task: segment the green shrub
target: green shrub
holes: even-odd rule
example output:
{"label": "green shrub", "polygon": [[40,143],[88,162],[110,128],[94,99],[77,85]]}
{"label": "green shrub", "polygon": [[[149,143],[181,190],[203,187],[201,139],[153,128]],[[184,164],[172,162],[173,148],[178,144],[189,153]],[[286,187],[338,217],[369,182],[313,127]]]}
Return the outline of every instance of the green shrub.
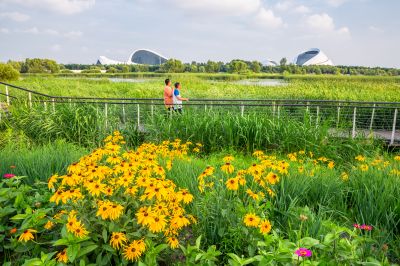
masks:
{"label": "green shrub", "polygon": [[18,71],[14,69],[11,65],[7,64],[0,63],[0,81],[9,81],[18,80],[20,75]]}

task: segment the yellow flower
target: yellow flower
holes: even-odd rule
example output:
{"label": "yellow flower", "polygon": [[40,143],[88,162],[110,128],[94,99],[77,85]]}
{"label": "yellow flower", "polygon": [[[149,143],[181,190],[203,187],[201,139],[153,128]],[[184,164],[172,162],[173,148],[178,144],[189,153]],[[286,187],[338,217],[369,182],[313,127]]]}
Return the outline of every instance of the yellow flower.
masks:
{"label": "yellow flower", "polygon": [[33,239],[34,239],[34,237],[32,233],[36,233],[37,231],[33,229],[28,229],[24,231],[20,236],[18,240],[18,241],[23,242],[27,242]]}
{"label": "yellow flower", "polygon": [[78,222],[73,229],[73,232],[77,237],[82,238],[86,236],[87,236],[88,232],[83,225],[79,222]]}
{"label": "yellow flower", "polygon": [[226,163],[234,161],[234,157],[231,155],[227,155],[229,156],[225,156],[223,159],[223,162]]}
{"label": "yellow flower", "polygon": [[230,162],[226,162],[222,167],[221,165],[221,170],[227,174],[232,174],[234,171],[234,167]]}
{"label": "yellow flower", "polygon": [[349,179],[349,175],[345,172],[344,171],[341,175],[341,179],[344,181],[347,181]]}
{"label": "yellow flower", "polygon": [[49,229],[53,228],[54,224],[53,222],[49,220],[45,225],[44,228],[48,230],[51,230]]}
{"label": "yellow flower", "polygon": [[170,223],[172,228],[179,229],[190,224],[190,221],[185,217],[181,214],[176,214],[171,218]]}
{"label": "yellow flower", "polygon": [[147,207],[141,207],[137,213],[136,212],[137,220],[138,224],[140,224],[144,226],[149,225],[155,222],[154,221],[152,210],[151,207],[145,208]]}
{"label": "yellow flower", "polygon": [[172,249],[174,249],[178,247],[179,245],[179,241],[176,237],[172,236],[173,237],[168,237],[167,240],[167,242]]}
{"label": "yellow flower", "polygon": [[264,154],[264,152],[260,150],[255,150],[257,151],[253,152],[253,156],[259,158],[257,157],[262,157]]}
{"label": "yellow flower", "polygon": [[249,227],[258,227],[258,226],[260,222],[260,218],[256,215],[253,213],[249,213],[245,215],[244,220],[245,225]]}
{"label": "yellow flower", "polygon": [[177,194],[178,201],[182,201],[187,204],[188,204],[193,201],[193,195],[189,193],[190,192],[186,189],[181,189]]}
{"label": "yellow flower", "polygon": [[260,229],[260,233],[264,234],[268,234],[271,230],[272,227],[270,221],[268,220],[264,220],[262,221],[261,222],[259,227]]}
{"label": "yellow flower", "polygon": [[56,183],[58,178],[59,178],[57,174],[52,176],[51,176],[48,181],[48,188],[50,189],[54,189],[54,183]]}
{"label": "yellow flower", "polygon": [[365,172],[368,171],[369,168],[367,164],[364,164],[360,165],[360,167],[361,171]]}
{"label": "yellow flower", "polygon": [[164,230],[165,227],[167,223],[165,219],[165,215],[157,215],[159,216],[155,216],[153,222],[149,226],[149,230],[153,233],[158,233]]}
{"label": "yellow flower", "polygon": [[361,162],[364,162],[365,161],[365,157],[361,155],[359,155],[355,157],[355,159]]}
{"label": "yellow flower", "polygon": [[332,161],[331,160],[328,164],[328,168],[331,169],[333,169],[335,165],[336,164]]}
{"label": "yellow flower", "polygon": [[239,189],[239,182],[238,178],[231,178],[226,181],[226,186],[228,190],[232,190],[235,191]]}
{"label": "yellow flower", "polygon": [[118,249],[122,247],[127,241],[127,239],[124,233],[118,232],[113,232],[110,239],[110,244],[114,249]]}
{"label": "yellow flower", "polygon": [[398,155],[394,157],[395,162],[396,161],[400,161],[400,155]]}
{"label": "yellow flower", "polygon": [[145,250],[145,244],[143,240],[134,240],[130,245],[124,248],[124,256],[126,260],[132,261],[136,260],[142,255]]}
{"label": "yellow flower", "polygon": [[250,197],[257,201],[258,199],[259,201],[259,195],[255,193],[250,189],[247,189],[246,192]]}
{"label": "yellow flower", "polygon": [[66,254],[66,249],[64,249],[64,250],[57,253],[56,258],[58,262],[61,262],[66,264],[68,261],[67,252]]}
{"label": "yellow flower", "polygon": [[276,173],[271,172],[269,174],[268,172],[267,178],[266,176],[268,183],[271,183],[269,184],[274,185],[279,182],[279,178],[278,175],[274,174]]}

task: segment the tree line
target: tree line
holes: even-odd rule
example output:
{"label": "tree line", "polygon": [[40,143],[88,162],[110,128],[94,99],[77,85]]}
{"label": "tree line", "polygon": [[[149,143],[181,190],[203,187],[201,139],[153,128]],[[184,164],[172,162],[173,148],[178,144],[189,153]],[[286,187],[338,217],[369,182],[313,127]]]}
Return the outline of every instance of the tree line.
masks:
{"label": "tree line", "polygon": [[[80,70],[84,73],[101,73],[103,69],[107,73],[153,72],[162,73],[227,73],[246,74],[251,73],[288,74],[306,74],[357,75],[380,76],[400,76],[400,69],[375,67],[349,66],[321,66],[317,65],[307,66],[298,66],[294,64],[288,64],[286,58],[281,59],[279,64],[275,65],[264,65],[257,61],[248,61],[236,59],[226,63],[222,62],[208,61],[204,63],[195,62],[185,63],[176,59],[170,59],[160,66],[140,65],[103,65],[71,64],[58,64],[55,60],[34,58],[23,61],[9,61],[0,68],[1,71],[6,72],[8,76],[15,76],[16,74],[9,74],[14,70],[19,73],[46,73],[50,74],[61,73],[72,73],[72,70]],[[0,72],[0,80],[2,75]]]}

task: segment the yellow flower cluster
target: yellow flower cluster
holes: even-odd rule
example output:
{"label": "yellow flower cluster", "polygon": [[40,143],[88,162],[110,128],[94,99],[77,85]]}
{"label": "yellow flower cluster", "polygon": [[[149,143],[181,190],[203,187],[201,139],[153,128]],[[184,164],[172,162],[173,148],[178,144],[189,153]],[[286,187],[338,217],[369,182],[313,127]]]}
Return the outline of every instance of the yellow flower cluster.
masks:
{"label": "yellow flower cluster", "polygon": [[[82,221],[76,217],[85,215],[83,208],[96,210],[96,219],[103,221],[135,220],[133,223],[162,238],[174,249],[179,245],[178,235],[182,228],[196,222],[195,218],[185,212],[184,205],[193,202],[193,195],[186,189],[178,189],[172,180],[167,179],[167,173],[172,168],[174,160],[189,160],[187,154],[192,151],[190,141],[183,144],[181,140],[165,141],[159,145],[148,143],[143,144],[135,150],[126,150],[123,145],[125,141],[119,132],[114,132],[114,134],[106,138],[104,146],[93,151],[68,167],[66,176],[53,175],[48,182],[48,187],[55,192],[50,200],[56,204],[61,204],[74,211],[68,213],[66,224],[67,231],[78,237],[83,237],[90,234]],[[142,230],[142,238],[129,240],[128,234],[121,232],[112,232],[110,239],[110,245],[116,249],[123,249],[123,255],[128,260],[136,260],[146,251],[145,238],[146,232]],[[202,144],[195,144],[193,152],[198,152]],[[58,218],[62,218],[67,212],[59,213]],[[87,221],[87,226],[91,229],[91,224]],[[60,255],[60,262],[65,257]],[[81,210],[79,214],[76,210]],[[122,228],[124,232],[127,228]]]}

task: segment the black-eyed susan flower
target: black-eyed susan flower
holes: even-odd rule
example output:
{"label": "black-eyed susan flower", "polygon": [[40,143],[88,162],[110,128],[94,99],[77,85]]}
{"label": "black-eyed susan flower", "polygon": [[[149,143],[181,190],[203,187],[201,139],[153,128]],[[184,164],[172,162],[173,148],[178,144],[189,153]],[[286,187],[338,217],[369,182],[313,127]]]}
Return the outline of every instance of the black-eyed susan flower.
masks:
{"label": "black-eyed susan flower", "polygon": [[32,233],[36,233],[37,231],[33,229],[26,229],[20,236],[18,240],[18,241],[23,242],[27,242],[34,239],[34,237]]}
{"label": "black-eyed susan flower", "polygon": [[57,253],[56,258],[58,262],[66,263],[68,262],[68,258],[67,254],[66,249],[63,250]]}
{"label": "black-eyed susan flower", "polygon": [[225,164],[221,166],[221,169],[224,173],[228,174],[232,174],[234,171],[234,167],[230,162],[226,162]]}
{"label": "black-eyed susan flower", "polygon": [[44,226],[45,229],[49,230],[54,227],[54,223],[53,222],[49,220],[48,222],[47,220],[47,222]]}
{"label": "black-eyed susan flower", "polygon": [[159,233],[159,232],[163,231],[167,224],[166,217],[165,215],[155,215],[152,223],[149,224],[149,230],[153,233]]}
{"label": "black-eyed susan flower", "polygon": [[259,226],[260,230],[260,233],[264,234],[268,234],[271,230],[272,227],[270,221],[268,220],[264,220],[262,221],[261,221]]}
{"label": "black-eyed susan flower", "polygon": [[179,245],[179,241],[176,237],[172,236],[170,237],[168,237],[167,240],[168,245],[173,249],[177,248]]}
{"label": "black-eyed susan flower", "polygon": [[279,182],[279,176],[276,174],[272,172],[268,173],[268,174],[266,178],[269,184],[274,185]]}
{"label": "black-eyed susan flower", "polygon": [[135,261],[142,255],[145,250],[145,245],[143,241],[142,240],[136,241],[138,240],[134,240],[130,245],[124,248],[124,256],[126,260],[131,261]]}
{"label": "black-eyed susan flower", "polygon": [[253,213],[249,213],[245,215],[244,220],[243,220],[246,226],[251,227],[258,227],[258,226],[260,222],[260,218],[258,216]]}
{"label": "black-eyed susan flower", "polygon": [[231,178],[227,180],[225,184],[228,190],[230,190],[235,191],[239,189],[239,182],[238,178]]}
{"label": "black-eyed susan flower", "polygon": [[115,249],[119,249],[123,246],[124,246],[127,241],[126,235],[124,233],[118,232],[113,232],[110,238],[110,245]]}

